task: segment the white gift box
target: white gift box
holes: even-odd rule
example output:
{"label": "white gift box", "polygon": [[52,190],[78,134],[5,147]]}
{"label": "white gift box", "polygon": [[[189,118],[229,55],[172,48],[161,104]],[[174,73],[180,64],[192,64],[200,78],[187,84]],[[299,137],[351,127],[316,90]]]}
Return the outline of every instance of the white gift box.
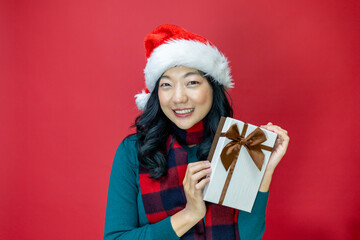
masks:
{"label": "white gift box", "polygon": [[[203,193],[203,200],[248,212],[251,212],[258,191],[268,163],[272,148],[273,148],[278,134],[262,128],[258,129],[258,127],[235,119],[222,117],[215,135],[208,159],[211,163],[212,172],[210,176],[210,182],[205,187]],[[252,153],[253,159],[249,153],[248,146],[251,145],[252,139],[246,143],[243,140],[249,138],[250,133],[252,137],[256,131],[257,136],[260,134],[264,141],[254,147],[257,154]],[[228,138],[230,130],[232,133],[237,132],[238,136],[243,135],[236,140]],[[231,145],[238,145],[230,149],[241,149],[232,155],[228,147]],[[222,154],[224,148],[224,152],[230,153],[232,161],[223,159],[230,159]],[[263,162],[254,160],[257,155],[263,155]],[[227,163],[232,163],[230,167]],[[228,132],[227,136],[224,135]]]}

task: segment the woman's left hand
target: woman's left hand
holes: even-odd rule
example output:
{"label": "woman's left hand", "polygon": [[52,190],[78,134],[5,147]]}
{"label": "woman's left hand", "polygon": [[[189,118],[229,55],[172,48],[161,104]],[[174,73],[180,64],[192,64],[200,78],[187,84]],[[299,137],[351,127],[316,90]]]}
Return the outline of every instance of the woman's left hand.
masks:
{"label": "woman's left hand", "polygon": [[272,152],[267,166],[266,171],[267,172],[272,174],[278,164],[286,152],[288,147],[289,141],[290,139],[287,131],[276,125],[274,125],[270,122],[266,125],[264,125],[260,126],[260,127],[270,131],[275,132],[278,136],[276,140],[275,145]]}

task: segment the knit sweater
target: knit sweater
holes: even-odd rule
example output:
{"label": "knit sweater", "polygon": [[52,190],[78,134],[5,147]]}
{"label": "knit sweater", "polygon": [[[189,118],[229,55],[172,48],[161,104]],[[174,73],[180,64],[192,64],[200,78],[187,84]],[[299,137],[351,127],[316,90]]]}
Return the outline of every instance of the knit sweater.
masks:
{"label": "knit sweater", "polygon": [[[116,151],[111,172],[108,193],[105,221],[104,240],[122,239],[163,240],[179,239],[172,227],[169,216],[166,218],[154,224],[149,224],[145,212],[142,200],[139,178],[139,168],[137,154],[137,136],[133,135],[124,139],[119,146]],[[265,229],[265,214],[268,196],[268,193],[258,192],[251,214],[240,210],[238,220],[239,233],[241,240],[254,240],[261,239]],[[183,145],[188,154],[188,163],[198,161],[196,156],[197,146],[191,148]]]}

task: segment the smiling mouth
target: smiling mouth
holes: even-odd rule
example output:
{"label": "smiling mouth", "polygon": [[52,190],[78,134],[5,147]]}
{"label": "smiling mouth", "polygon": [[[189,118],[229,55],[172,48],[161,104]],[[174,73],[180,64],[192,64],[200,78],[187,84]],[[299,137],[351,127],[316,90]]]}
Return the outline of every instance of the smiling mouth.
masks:
{"label": "smiling mouth", "polygon": [[177,114],[185,114],[190,113],[194,111],[194,108],[190,108],[188,109],[174,110],[173,111]]}

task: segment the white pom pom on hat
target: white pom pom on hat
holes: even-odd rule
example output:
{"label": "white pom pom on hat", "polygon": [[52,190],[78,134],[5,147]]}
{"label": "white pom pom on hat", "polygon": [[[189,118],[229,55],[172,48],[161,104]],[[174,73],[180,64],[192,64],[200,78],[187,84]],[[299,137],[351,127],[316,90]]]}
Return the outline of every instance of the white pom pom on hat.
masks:
{"label": "white pom pom on hat", "polygon": [[176,25],[165,24],[158,27],[145,37],[145,46],[147,62],[146,66],[144,70],[146,89],[140,93],[135,95],[137,106],[139,110],[144,110],[151,93],[154,89],[157,81],[167,69],[177,66],[183,66],[199,70],[211,76],[216,81],[227,89],[232,88],[234,84],[230,73],[230,69],[227,58],[209,41],[201,36],[191,33]]}

